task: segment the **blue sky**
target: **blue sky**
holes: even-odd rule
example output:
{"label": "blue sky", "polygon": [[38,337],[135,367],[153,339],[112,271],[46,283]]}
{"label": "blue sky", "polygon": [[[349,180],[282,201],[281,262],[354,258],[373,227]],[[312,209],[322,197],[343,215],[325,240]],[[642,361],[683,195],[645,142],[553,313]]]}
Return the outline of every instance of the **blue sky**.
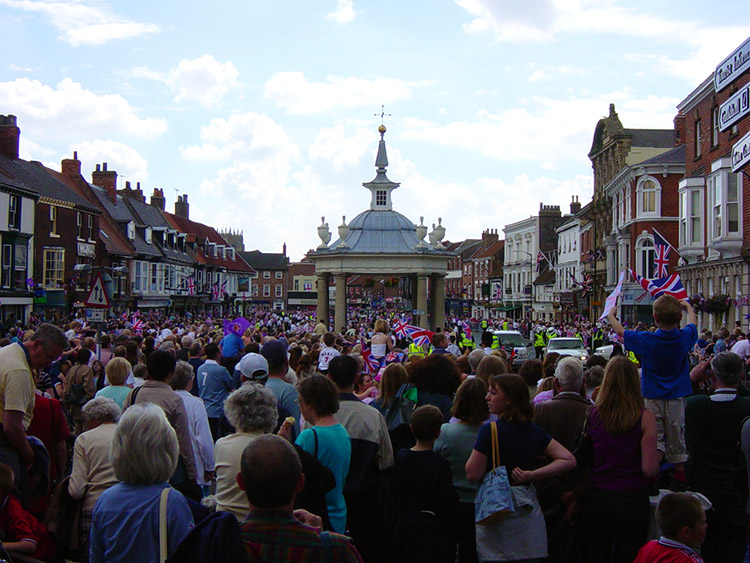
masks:
{"label": "blue sky", "polygon": [[177,193],[189,195],[191,218],[211,225],[244,230],[246,248],[278,253],[285,241],[293,260],[320,244],[315,231],[323,215],[334,231],[344,214],[348,221],[369,205],[369,194],[360,184],[374,178],[380,107],[385,104],[390,179],[402,184],[393,194],[394,207],[417,223],[422,215],[429,226],[441,216],[448,240],[461,240],[535,214],[540,202],[568,207],[572,195],[587,203],[593,191],[588,154],[596,122],[614,102],[625,128],[672,128],[675,108],[750,33],[748,1],[724,0],[719,7],[696,1],[540,0],[433,0],[429,2],[329,0],[146,2],[0,0],[0,18],[4,23],[0,41],[0,114],[16,114],[22,131],[21,156],[59,169],[59,161],[77,150],[87,178],[97,162],[103,162],[150,195],[155,187],[163,188],[170,211]]}

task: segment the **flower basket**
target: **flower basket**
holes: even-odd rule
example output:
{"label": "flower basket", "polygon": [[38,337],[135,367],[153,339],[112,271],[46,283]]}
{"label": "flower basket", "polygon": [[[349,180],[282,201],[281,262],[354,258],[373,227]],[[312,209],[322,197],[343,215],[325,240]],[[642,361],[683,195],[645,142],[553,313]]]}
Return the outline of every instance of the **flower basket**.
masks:
{"label": "flower basket", "polygon": [[728,311],[731,305],[731,298],[726,294],[715,294],[705,299],[703,306],[704,312],[712,314],[718,317],[727,311]]}
{"label": "flower basket", "polygon": [[702,293],[697,293],[688,299],[689,303],[695,312],[705,312],[705,299]]}

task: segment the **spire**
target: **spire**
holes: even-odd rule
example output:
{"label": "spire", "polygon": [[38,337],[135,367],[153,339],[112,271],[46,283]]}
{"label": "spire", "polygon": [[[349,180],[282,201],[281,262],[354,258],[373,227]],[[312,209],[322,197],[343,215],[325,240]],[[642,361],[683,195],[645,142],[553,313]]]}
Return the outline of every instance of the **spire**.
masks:
{"label": "spire", "polygon": [[386,170],[388,163],[386,145],[384,139],[386,128],[382,123],[378,128],[381,138],[379,142],[378,150],[375,163],[377,169],[375,178],[371,181],[363,184],[363,186],[370,190],[372,194],[370,210],[392,210],[391,191],[401,184],[390,181],[387,177]]}

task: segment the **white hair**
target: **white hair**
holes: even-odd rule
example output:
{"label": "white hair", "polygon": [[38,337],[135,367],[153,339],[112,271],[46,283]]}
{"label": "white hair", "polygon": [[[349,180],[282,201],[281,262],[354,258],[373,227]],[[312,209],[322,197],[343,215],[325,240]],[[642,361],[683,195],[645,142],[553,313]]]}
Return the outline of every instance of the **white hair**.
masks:
{"label": "white hair", "polygon": [[179,455],[179,447],[176,433],[168,421],[163,410],[150,402],[129,406],[122,415],[110,447],[110,458],[116,478],[123,482],[134,485],[148,485],[168,481],[176,469]]}
{"label": "white hair", "polygon": [[99,396],[89,400],[81,409],[85,421],[95,421],[117,423],[121,413],[121,409],[113,399]]}
{"label": "white hair", "polygon": [[576,392],[580,390],[583,380],[583,367],[581,363],[578,359],[571,357],[567,357],[560,360],[556,366],[554,375],[560,386],[561,391],[572,391]]}

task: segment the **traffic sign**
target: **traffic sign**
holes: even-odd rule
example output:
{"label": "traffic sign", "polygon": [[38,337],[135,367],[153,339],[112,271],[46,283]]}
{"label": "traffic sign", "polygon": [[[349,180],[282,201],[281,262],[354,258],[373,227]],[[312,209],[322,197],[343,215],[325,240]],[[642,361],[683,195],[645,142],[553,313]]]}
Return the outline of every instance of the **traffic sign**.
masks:
{"label": "traffic sign", "polygon": [[101,273],[97,273],[94,282],[92,283],[90,291],[84,303],[87,307],[96,308],[110,308],[110,303],[109,298],[105,290]]}
{"label": "traffic sign", "polygon": [[105,322],[106,318],[106,311],[102,308],[86,308],[86,317],[87,321],[91,323],[100,322]]}

